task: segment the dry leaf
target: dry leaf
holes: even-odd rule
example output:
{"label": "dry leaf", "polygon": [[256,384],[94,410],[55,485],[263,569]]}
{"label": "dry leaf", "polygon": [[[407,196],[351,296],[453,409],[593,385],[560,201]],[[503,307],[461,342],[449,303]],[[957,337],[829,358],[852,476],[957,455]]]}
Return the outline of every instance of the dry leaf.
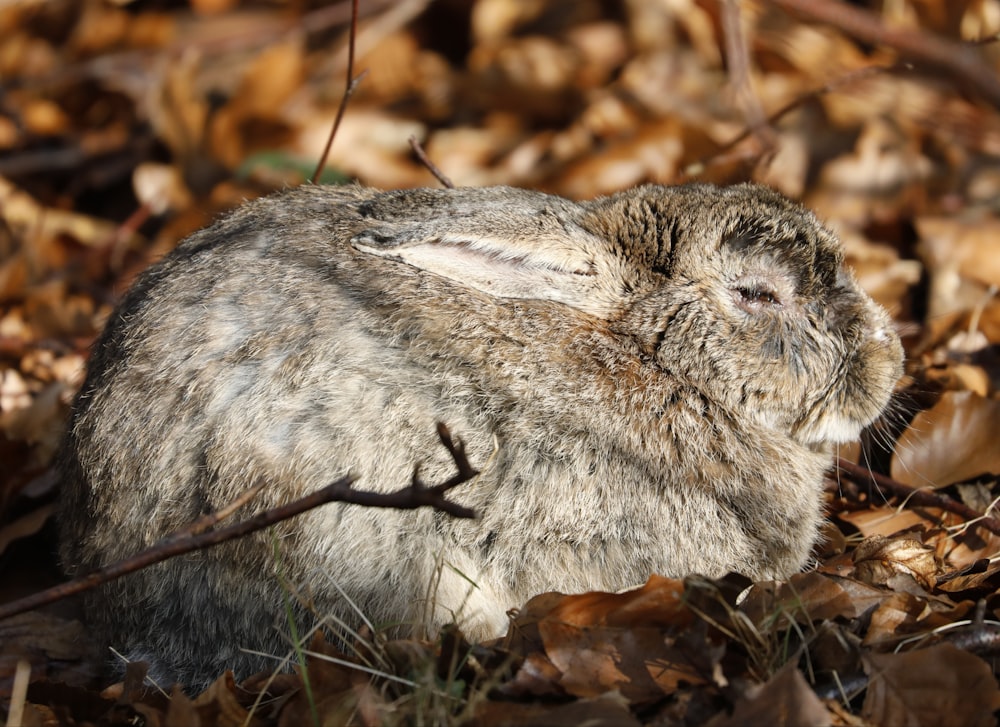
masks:
{"label": "dry leaf", "polygon": [[[193,701],[191,706],[197,711],[202,724],[223,727],[239,727],[243,725],[252,725],[256,722],[239,702],[236,693],[237,688],[231,671],[227,671],[213,683]],[[179,708],[178,720],[187,710],[183,708]],[[181,722],[174,723],[179,727]]]}
{"label": "dry leaf", "polygon": [[562,674],[558,682],[568,693],[588,699],[616,689],[632,703],[651,702],[673,692],[681,682],[697,684],[707,681],[691,662],[684,650],[675,648],[669,635],[660,629],[633,627],[580,627],[548,619],[538,624],[546,655]]}
{"label": "dry leaf", "polygon": [[29,240],[48,240],[64,234],[85,245],[98,245],[104,243],[113,236],[116,228],[114,224],[78,213],[46,207],[8,181],[0,177],[0,214],[13,230],[31,234]]}
{"label": "dry leaf", "polygon": [[907,653],[871,654],[862,657],[870,680],[861,714],[864,719],[881,727],[991,727],[996,724],[995,711],[1000,708],[1000,690],[989,666],[979,657],[946,643]]}
{"label": "dry leaf", "polygon": [[861,581],[874,585],[885,585],[894,574],[904,574],[912,577],[925,588],[930,589],[935,581],[939,571],[934,555],[934,550],[911,536],[887,537],[876,535],[865,539],[854,551],[855,575]]}
{"label": "dry leaf", "polygon": [[512,627],[512,632],[526,633],[536,627],[540,644],[549,662],[561,672],[557,682],[568,693],[589,698],[616,689],[633,701],[655,700],[674,690],[679,682],[698,683],[704,681],[704,671],[694,666],[684,650],[675,646],[674,639],[679,630],[690,628],[693,618],[683,599],[683,582],[654,576],[642,588],[618,594],[596,592],[573,596],[546,594],[529,602]]}
{"label": "dry leaf", "polygon": [[841,584],[842,580],[814,571],[794,575],[786,582],[767,582],[753,585],[739,609],[748,616],[753,623],[763,626],[780,612],[800,623],[830,620],[842,617],[852,618],[860,615],[859,606]]}
{"label": "dry leaf", "polygon": [[971,392],[945,392],[937,404],[928,410],[918,413],[911,424],[898,440],[891,465],[891,476],[901,482],[916,487],[942,487],[988,473],[1000,473],[1000,400],[981,397]]}
{"label": "dry leaf", "polygon": [[918,511],[901,507],[889,507],[883,506],[838,513],[837,518],[849,523],[858,529],[863,537],[877,536],[887,536],[916,527],[929,527],[937,524],[937,521],[930,521],[926,509]]}
{"label": "dry leaf", "polygon": [[766,725],[776,727],[825,727],[832,724],[832,716],[792,662],[764,684],[753,688],[735,704],[732,715],[711,720],[706,727],[740,727],[746,725]]}
{"label": "dry leaf", "polygon": [[931,285],[928,303],[928,316],[934,318],[956,311],[970,310],[983,304],[989,285],[1000,285],[1000,220],[990,217],[975,219],[924,217],[917,220],[916,225],[920,240],[917,250],[930,275]]}
{"label": "dry leaf", "polygon": [[863,643],[866,647],[886,643],[893,644],[898,641],[897,632],[904,625],[912,625],[925,610],[925,605],[919,598],[907,593],[891,593],[883,597],[871,614],[867,630],[864,636]]}
{"label": "dry leaf", "polygon": [[931,161],[920,152],[919,145],[900,129],[882,118],[876,118],[866,123],[859,138],[853,153],[832,161],[823,168],[823,183],[839,189],[866,192],[866,193],[897,189],[902,186],[926,178],[931,172]]}
{"label": "dry leaf", "polygon": [[133,188],[138,200],[149,208],[151,214],[158,215],[171,210],[180,210],[188,208],[192,203],[191,193],[184,182],[180,170],[175,166],[149,162],[139,165],[134,169],[132,178]]}
{"label": "dry leaf", "polygon": [[536,703],[523,704],[487,701],[478,706],[475,713],[475,724],[487,727],[639,727],[642,723],[632,715],[626,700],[616,693],[611,692],[592,699],[579,700],[566,704],[549,705]]}
{"label": "dry leaf", "polygon": [[545,617],[552,620],[578,626],[603,625],[614,627],[647,626],[658,627],[684,627],[691,623],[693,617],[684,600],[684,588],[683,581],[652,575],[644,586],[633,590],[617,593],[592,592],[579,595],[565,596],[552,603],[551,609]]}
{"label": "dry leaf", "polygon": [[78,621],[65,619],[35,610],[0,621],[0,697],[9,696],[14,670],[18,660],[24,659],[30,663],[36,680],[44,677],[74,685],[91,684],[100,671],[103,654],[86,627]]}

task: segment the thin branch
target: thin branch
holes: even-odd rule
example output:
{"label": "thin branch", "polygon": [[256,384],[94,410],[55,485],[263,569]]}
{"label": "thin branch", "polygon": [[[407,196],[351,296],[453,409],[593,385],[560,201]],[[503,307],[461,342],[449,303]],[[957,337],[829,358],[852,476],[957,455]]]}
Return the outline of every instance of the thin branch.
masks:
{"label": "thin branch", "polygon": [[[356,477],[350,474],[298,500],[262,512],[253,517],[226,527],[205,532],[194,532],[205,527],[207,523],[216,522],[234,509],[235,503],[214,514],[202,518],[178,532],[165,537],[149,548],[135,555],[108,565],[92,573],[23,598],[0,605],[0,620],[47,605],[176,556],[213,546],[242,537],[331,502],[341,502],[366,506],[399,509],[413,509],[428,506],[460,518],[474,518],[477,514],[473,510],[444,498],[446,492],[479,474],[468,462],[462,442],[455,443],[444,425],[438,424],[439,436],[454,460],[458,473],[439,485],[428,487],[422,484],[416,476],[410,485],[394,492],[385,493],[357,490],[352,487]],[[238,499],[245,502],[256,493],[257,488],[253,488]]]}
{"label": "thin branch", "polygon": [[[849,72],[797,97],[766,117],[765,122],[768,128],[773,128],[782,118],[811,100],[832,92],[844,86],[881,74],[910,68],[908,64],[894,64],[892,65],[873,65]],[[688,178],[701,174],[707,167],[728,162],[735,157],[737,159],[756,156],[756,153],[734,155],[726,154],[754,133],[756,128],[749,124],[744,130],[707,156],[688,165],[683,172],[683,177]]]}
{"label": "thin branch", "polygon": [[197,535],[207,531],[218,523],[228,518],[237,510],[250,502],[265,488],[266,482],[261,482],[247,490],[233,501],[221,509],[203,516],[189,525],[182,533],[186,533],[190,535]]}
{"label": "thin branch", "polygon": [[737,100],[748,121],[748,130],[758,135],[766,147],[773,148],[775,143],[774,135],[759,99],[755,93],[751,82],[750,67],[750,55],[746,37],[743,32],[742,14],[739,0],[723,0],[721,11],[725,54],[731,83],[734,89]]}
{"label": "thin branch", "polygon": [[[464,442],[460,439],[455,443],[446,425],[441,422],[437,422],[437,431],[439,438],[451,456],[458,471],[453,477],[443,483],[428,489],[439,495],[443,495],[449,490],[475,477],[479,472],[471,466],[467,459]],[[418,485],[419,481],[415,479],[413,485]],[[470,515],[461,517],[474,517],[474,513]]]}
{"label": "thin branch", "polygon": [[358,84],[367,72],[362,72],[358,77],[354,78],[354,61],[357,30],[357,23],[359,11],[359,0],[352,0],[351,21],[349,36],[345,91],[340,103],[334,122],[319,161],[310,181],[314,184],[318,181],[324,168],[335,137],[347,108],[348,103]]}
{"label": "thin branch", "polygon": [[873,485],[882,495],[900,498],[909,505],[938,508],[959,515],[974,525],[980,525],[992,533],[1000,536],[1000,520],[987,516],[960,502],[931,490],[914,488],[886,476],[873,472],[867,468],[839,457],[836,462],[837,469],[844,475],[860,483]]}
{"label": "thin branch", "polygon": [[1000,82],[994,69],[984,62],[975,45],[955,41],[924,31],[887,26],[877,14],[835,0],[771,0],[772,4],[803,17],[831,25],[864,42],[891,47],[907,57],[947,71],[966,83],[993,106],[1000,107]]}
{"label": "thin branch", "polygon": [[429,158],[415,135],[411,135],[408,142],[419,160],[443,186],[449,189],[454,189],[455,185]]}

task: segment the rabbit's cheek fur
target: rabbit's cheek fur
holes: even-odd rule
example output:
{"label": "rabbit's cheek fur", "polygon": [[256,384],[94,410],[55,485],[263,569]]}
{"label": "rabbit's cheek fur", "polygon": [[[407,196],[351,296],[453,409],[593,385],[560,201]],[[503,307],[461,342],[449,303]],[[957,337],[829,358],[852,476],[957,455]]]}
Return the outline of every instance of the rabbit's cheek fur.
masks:
{"label": "rabbit's cheek fur", "polygon": [[800,441],[811,444],[847,442],[857,438],[861,430],[875,419],[888,403],[894,384],[902,373],[902,350],[898,339],[891,330],[883,312],[869,300],[863,299],[858,302],[864,312],[849,330],[853,327],[855,335],[846,341],[840,365],[831,372],[828,386],[821,391],[793,429],[793,435]]}

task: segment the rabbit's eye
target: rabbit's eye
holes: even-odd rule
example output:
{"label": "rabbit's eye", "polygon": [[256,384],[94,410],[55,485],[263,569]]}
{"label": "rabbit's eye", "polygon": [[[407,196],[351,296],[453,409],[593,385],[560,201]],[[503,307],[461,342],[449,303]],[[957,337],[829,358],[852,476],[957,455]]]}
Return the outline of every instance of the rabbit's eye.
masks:
{"label": "rabbit's eye", "polygon": [[756,309],[768,306],[778,306],[782,303],[774,291],[764,287],[748,286],[741,286],[734,289],[738,297],[738,302],[741,306]]}

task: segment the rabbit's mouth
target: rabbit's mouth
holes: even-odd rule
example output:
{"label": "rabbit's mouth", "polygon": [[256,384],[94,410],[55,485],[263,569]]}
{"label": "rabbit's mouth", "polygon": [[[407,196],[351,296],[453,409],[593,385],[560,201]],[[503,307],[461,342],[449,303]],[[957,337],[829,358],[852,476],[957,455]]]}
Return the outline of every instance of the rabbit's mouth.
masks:
{"label": "rabbit's mouth", "polygon": [[877,419],[889,404],[894,386],[901,373],[901,358],[879,368],[878,374],[872,374],[873,381],[866,382],[867,386],[854,388],[848,393],[843,391],[837,397],[839,404],[830,405],[830,392],[812,407],[792,427],[791,436],[805,446],[815,449],[831,448],[836,445],[849,443],[857,440],[863,430]]}
{"label": "rabbit's mouth", "polygon": [[803,422],[792,432],[792,436],[801,443],[814,451],[826,453],[831,452],[836,445],[844,444],[855,441],[859,438],[861,432],[871,421],[862,422],[842,414],[827,414],[818,421]]}

